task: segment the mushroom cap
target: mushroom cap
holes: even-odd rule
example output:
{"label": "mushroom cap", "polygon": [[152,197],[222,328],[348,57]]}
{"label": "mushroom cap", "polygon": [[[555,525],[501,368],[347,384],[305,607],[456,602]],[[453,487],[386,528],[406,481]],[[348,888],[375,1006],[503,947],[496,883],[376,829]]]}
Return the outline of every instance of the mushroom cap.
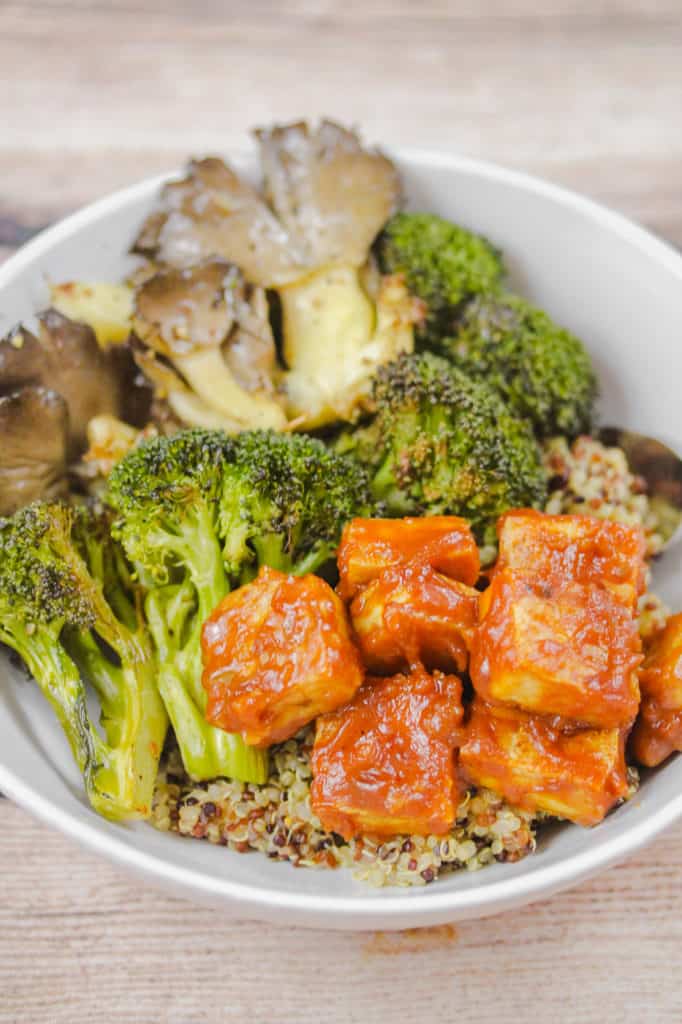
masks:
{"label": "mushroom cap", "polygon": [[0,436],[2,440],[0,447],[0,515],[9,515],[38,498],[52,498],[65,494],[67,487],[66,472],[69,414],[65,399],[55,391],[38,386],[27,385],[0,398]]}
{"label": "mushroom cap", "polygon": [[[205,259],[217,256],[230,260],[230,251],[239,252],[243,258],[239,264],[251,281],[262,284],[271,279],[286,278],[290,271],[292,260],[285,232],[256,190],[242,179],[219,158],[209,157],[202,160],[191,160],[186,178],[166,184],[162,192],[163,210],[153,213],[147,218],[133,247],[133,251],[167,265],[180,268],[189,267]],[[229,217],[229,232],[225,227]]]}
{"label": "mushroom cap", "polygon": [[397,207],[401,194],[400,180],[394,164],[382,153],[364,149],[355,133],[329,120],[323,120],[315,132],[304,121],[257,131],[264,177],[264,195],[294,245],[300,250],[302,263],[310,269],[332,265],[346,265],[357,268],[364,264],[374,239]]}
{"label": "mushroom cap", "polygon": [[379,152],[364,149],[356,134],[326,119],[314,130],[304,121],[257,131],[264,177],[264,196],[216,157],[191,162],[185,179],[167,184],[162,193],[163,209],[146,219],[133,250],[172,266],[185,267],[210,256],[222,257],[240,266],[248,280],[265,287],[281,287],[302,279],[306,274],[329,265],[361,266],[366,260],[371,243],[399,204],[401,192],[399,176],[392,162]]}
{"label": "mushroom cap", "polygon": [[238,268],[219,258],[185,268],[166,267],[140,284],[136,291],[133,324],[135,339],[133,345],[137,364],[155,385],[158,396],[167,399],[174,412],[185,423],[204,426],[220,426],[231,431],[255,427],[285,428],[286,417],[275,392],[276,354],[265,294],[261,288],[247,283]]}
{"label": "mushroom cap", "polygon": [[[248,284],[237,267],[223,260],[213,259],[185,269],[165,268],[142,283],[136,292],[133,326],[137,337],[157,354],[175,363],[198,349],[218,348],[239,386],[250,392],[274,393],[273,380],[277,370],[275,346],[268,315],[267,299],[262,289]],[[158,360],[151,377],[161,382],[160,374],[166,374],[166,388],[170,383],[168,366],[159,368]],[[147,355],[137,361],[147,374],[152,369]]]}
{"label": "mushroom cap", "polygon": [[49,309],[38,316],[39,329],[37,335],[21,326],[0,341],[0,395],[8,395],[27,385],[46,388],[61,395],[68,407],[68,458],[72,459],[85,449],[87,443],[86,430],[89,420],[98,413],[126,417],[129,412],[136,421],[145,417],[151,396],[135,385],[132,357],[125,349],[103,352],[98,344],[93,329],[85,323],[73,321],[53,309]]}
{"label": "mushroom cap", "polygon": [[133,324],[135,332],[140,339],[162,355],[169,357],[186,355],[197,348],[221,346],[228,336],[236,320],[236,289],[243,291],[243,282],[236,268],[221,259],[203,262],[190,268],[161,270],[141,285],[136,291]]}

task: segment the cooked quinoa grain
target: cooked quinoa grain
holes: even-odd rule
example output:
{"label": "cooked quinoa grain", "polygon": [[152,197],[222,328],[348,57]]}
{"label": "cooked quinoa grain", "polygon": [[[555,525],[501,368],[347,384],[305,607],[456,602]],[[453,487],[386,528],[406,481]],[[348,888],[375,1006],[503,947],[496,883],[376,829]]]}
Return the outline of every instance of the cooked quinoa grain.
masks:
{"label": "cooked quinoa grain", "polygon": [[582,436],[571,445],[562,437],[550,439],[544,446],[543,459],[549,482],[550,493],[544,511],[551,514],[581,514],[614,520],[629,525],[641,525],[645,533],[649,559],[661,552],[663,541],[658,514],[649,501],[644,481],[630,472],[624,452],[620,448],[607,447],[591,437]]}
{"label": "cooked quinoa grain", "polygon": [[[516,809],[488,790],[469,790],[458,807],[456,823],[447,835],[379,837],[365,836],[346,842],[336,834],[325,831],[310,807],[310,760],[314,731],[311,725],[294,738],[271,749],[271,775],[266,785],[251,785],[225,779],[196,784],[185,776],[177,749],[169,749],[161,765],[151,819],[157,828],[223,845],[239,852],[256,850],[273,859],[304,867],[349,868],[355,877],[374,886],[425,886],[443,874],[462,869],[473,871],[495,861],[517,861],[536,849],[536,832],[549,817]],[[642,481],[630,472],[623,452],[583,436],[570,445],[562,438],[551,439],[544,447],[544,462],[551,492],[544,511],[551,513],[587,514],[643,527],[647,538],[647,555],[653,558],[664,544],[655,508],[649,503]],[[641,636],[648,637],[664,623],[669,611],[655,595],[647,592],[641,597],[638,610]],[[640,780],[636,769],[628,767],[628,800],[636,793]],[[481,550],[482,564],[494,561],[494,548]]]}
{"label": "cooked quinoa grain", "polygon": [[166,756],[157,785],[152,818],[155,827],[202,839],[242,852],[256,849],[269,857],[305,867],[350,867],[355,877],[376,886],[392,885],[403,886],[427,885],[442,873],[462,868],[473,871],[493,861],[518,861],[535,848],[534,817],[526,812],[511,810],[502,799],[486,790],[467,794],[458,808],[456,824],[447,836],[399,836],[389,839],[367,836],[344,842],[338,835],[325,831],[310,808],[310,755],[314,732],[310,726],[295,738],[272,749],[272,770],[267,785],[257,786],[226,780],[197,784],[173,781],[183,773],[178,753],[174,748]]}

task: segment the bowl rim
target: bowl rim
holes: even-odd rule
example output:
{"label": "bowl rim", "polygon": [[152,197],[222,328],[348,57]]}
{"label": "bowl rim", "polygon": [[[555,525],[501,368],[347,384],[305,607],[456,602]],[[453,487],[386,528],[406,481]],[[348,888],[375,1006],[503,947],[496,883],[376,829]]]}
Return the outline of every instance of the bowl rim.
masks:
{"label": "bowl rim", "polygon": [[[86,847],[146,877],[149,881],[169,884],[179,893],[201,899],[218,898],[240,911],[256,916],[292,920],[291,914],[298,914],[298,921],[342,927],[407,926],[415,921],[421,924],[443,922],[459,916],[483,916],[531,901],[569,886],[636,851],[682,815],[682,793],[630,825],[624,831],[574,855],[521,876],[500,879],[467,889],[415,890],[372,895],[370,887],[362,897],[289,892],[213,876],[136,848],[134,843],[105,833],[96,822],[84,821],[44,797],[3,763],[0,751],[0,790],[31,814],[82,843]],[[636,248],[678,278],[682,286],[682,253],[623,215],[583,195],[525,172],[432,148],[399,146],[385,148],[389,156],[427,169],[435,167],[473,175],[548,199],[584,216]],[[108,214],[148,196],[179,172],[173,171],[144,179],[87,205],[43,231],[0,265],[0,287],[12,283],[53,245],[69,237]],[[245,157],[245,150],[232,149],[228,155],[235,160]]]}

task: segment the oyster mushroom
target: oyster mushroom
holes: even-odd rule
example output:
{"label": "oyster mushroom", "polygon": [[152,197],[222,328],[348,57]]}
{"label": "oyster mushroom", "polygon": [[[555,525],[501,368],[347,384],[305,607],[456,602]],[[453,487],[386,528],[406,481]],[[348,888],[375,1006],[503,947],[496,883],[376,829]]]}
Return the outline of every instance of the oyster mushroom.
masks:
{"label": "oyster mushroom", "polygon": [[118,346],[107,352],[101,350],[91,326],[71,320],[51,308],[39,316],[37,335],[21,325],[0,341],[0,402],[2,409],[0,425],[0,512],[40,497],[66,492],[66,469],[87,447],[87,425],[94,416],[103,414],[120,417],[136,425],[146,422],[151,398],[149,388],[139,386],[134,378],[139,374],[128,349]]}
{"label": "oyster mushroom", "polygon": [[131,360],[124,352],[105,353],[101,350],[91,327],[69,319],[52,308],[38,316],[39,330],[37,335],[22,326],[0,341],[0,395],[10,393],[25,385],[35,385],[49,388],[62,396],[68,406],[69,416],[68,456],[73,459],[87,446],[86,430],[89,420],[98,413],[126,417],[126,408],[132,408],[138,417],[145,400],[131,386]]}
{"label": "oyster mushroom", "polygon": [[68,440],[68,408],[63,398],[54,391],[37,386],[28,385],[0,398],[0,515],[9,515],[21,507],[41,497],[58,497],[66,492],[66,460]]}
{"label": "oyster mushroom", "polygon": [[222,428],[233,432],[254,427],[280,429],[286,427],[286,417],[274,389],[276,358],[266,299],[262,289],[247,284],[239,270],[225,261],[215,259],[202,262],[190,268],[161,270],[136,290],[133,326],[138,342],[133,349],[138,364],[180,420],[188,424]]}
{"label": "oyster mushroom", "polygon": [[143,227],[135,248],[154,260],[183,268],[204,257],[221,257],[237,264],[252,283],[277,290],[282,305],[283,353],[288,370],[285,377],[289,413],[307,427],[351,417],[364,399],[376,367],[413,348],[413,325],[422,315],[422,306],[409,296],[403,280],[394,278],[389,289],[367,287],[366,267],[372,242],[400,202],[400,182],[393,163],[380,153],[364,149],[354,133],[328,120],[315,129],[302,122],[256,132],[264,175],[263,195],[214,157],[191,164],[186,179],[167,185],[162,194],[163,211],[152,214]]}

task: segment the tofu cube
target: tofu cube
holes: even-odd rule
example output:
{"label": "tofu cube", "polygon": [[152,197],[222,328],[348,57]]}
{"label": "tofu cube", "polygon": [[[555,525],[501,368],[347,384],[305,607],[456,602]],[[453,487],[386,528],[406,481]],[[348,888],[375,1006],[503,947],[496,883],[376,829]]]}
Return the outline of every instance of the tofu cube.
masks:
{"label": "tofu cube", "polygon": [[409,674],[377,679],[369,678],[348,706],[318,719],[312,759],[312,807],[325,828],[349,839],[360,834],[392,835],[401,834],[445,834],[453,825],[460,796],[456,775],[454,754],[462,718],[461,685],[458,678],[437,673],[430,675],[420,668]]}
{"label": "tofu cube", "polygon": [[475,697],[466,731],[466,739],[460,750],[460,768],[465,778],[474,785],[487,788],[502,796],[513,805],[532,812],[541,811],[587,826],[599,823],[611,807],[627,793],[627,780],[624,753],[624,731],[616,729],[604,730],[584,729],[564,733],[555,728],[551,721],[515,709],[490,706]]}
{"label": "tofu cube", "polygon": [[682,612],[668,618],[664,628],[655,635],[649,644],[640,674],[640,685],[643,696],[638,716],[630,738],[630,749],[636,760],[646,767],[656,767],[676,751],[682,751]]}
{"label": "tofu cube", "polygon": [[385,569],[416,558],[424,559],[445,575],[469,585],[476,583],[480,569],[478,549],[468,523],[457,516],[432,516],[417,518],[411,517],[400,519],[354,519],[344,529],[338,553],[338,564],[340,579],[338,591],[344,600],[350,600]]}
{"label": "tofu cube", "polygon": [[654,636],[646,651],[646,655],[640,673],[640,685],[643,695],[651,697],[663,708],[677,710],[682,709],[682,612],[668,618],[664,628]]}
{"label": "tofu cube", "polygon": [[605,587],[628,608],[634,609],[638,596],[643,592],[645,584],[645,541],[642,529],[608,520],[576,515],[548,515],[532,510],[514,510],[503,516],[498,523],[499,549],[498,567],[529,574],[554,586],[569,581],[586,584],[597,583]]}
{"label": "tofu cube", "polygon": [[657,700],[649,696],[644,696],[637,719],[630,737],[630,750],[636,760],[646,767],[656,767],[676,751],[682,751],[682,709],[664,708]]}
{"label": "tofu cube", "polygon": [[248,745],[263,747],[288,739],[309,721],[346,703],[362,684],[364,672],[352,638],[344,605],[325,580],[313,575],[294,577],[263,567],[255,581],[228,594],[204,624],[202,638],[204,669],[202,680],[207,696],[206,720],[231,733],[240,733]]}
{"label": "tofu cube", "polygon": [[468,651],[478,619],[479,594],[476,590],[439,573],[426,563],[406,563],[384,571],[355,597],[350,608],[354,633],[365,664],[371,673],[390,674],[423,664],[428,668],[448,672],[465,670],[468,662]]}
{"label": "tofu cube", "polygon": [[496,573],[481,601],[482,619],[471,646],[470,673],[475,690],[488,702],[514,705],[536,714],[559,715],[596,728],[616,728],[633,723],[639,704],[637,670],[641,661],[641,641],[633,616],[610,592],[595,584],[567,584],[556,590],[538,587],[525,576],[508,569]]}

